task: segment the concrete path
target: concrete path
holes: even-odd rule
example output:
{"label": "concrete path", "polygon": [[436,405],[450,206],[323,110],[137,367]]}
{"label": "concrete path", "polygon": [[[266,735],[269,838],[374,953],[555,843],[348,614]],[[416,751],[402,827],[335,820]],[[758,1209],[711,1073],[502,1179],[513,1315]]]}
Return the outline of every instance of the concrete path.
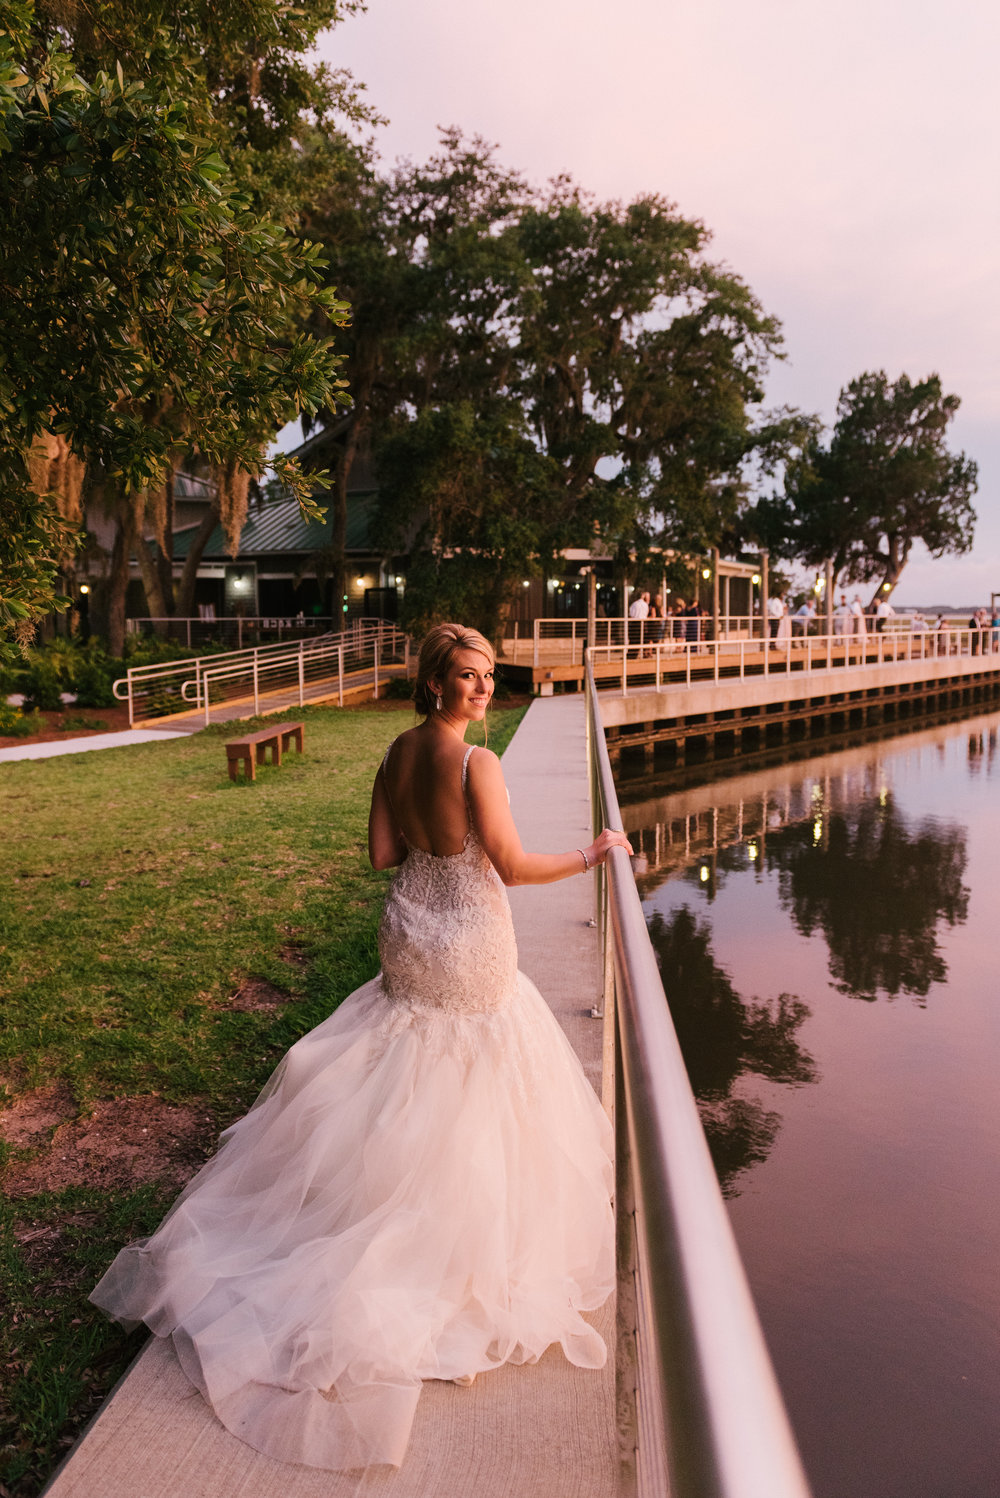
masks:
{"label": "concrete path", "polygon": [[[152,1339],[45,1492],[47,1498],[351,1498],[359,1494],[398,1498],[615,1498],[616,1482],[613,1357],[600,1373],[573,1368],[556,1349],[532,1367],[506,1367],[481,1377],[470,1390],[436,1382],[424,1385],[406,1461],[398,1472],[383,1467],[364,1474],[336,1474],[280,1465],[252,1451],[226,1432],[182,1376],[170,1346]],[[598,1086],[601,1068],[602,1024],[589,1015],[601,995],[596,933],[590,925],[594,896],[592,877],[583,875],[553,885],[510,891],[522,968],[538,983]],[[533,702],[503,760],[512,805],[526,848],[559,852],[590,841],[583,696],[565,696]],[[613,1352],[614,1315],[611,1303],[593,1318]]]}
{"label": "concrete path", "polygon": [[0,749],[0,762],[33,759],[41,759],[68,754],[73,754],[187,736],[185,731],[180,732],[160,729],[133,729],[62,740],[22,745],[15,745]]}

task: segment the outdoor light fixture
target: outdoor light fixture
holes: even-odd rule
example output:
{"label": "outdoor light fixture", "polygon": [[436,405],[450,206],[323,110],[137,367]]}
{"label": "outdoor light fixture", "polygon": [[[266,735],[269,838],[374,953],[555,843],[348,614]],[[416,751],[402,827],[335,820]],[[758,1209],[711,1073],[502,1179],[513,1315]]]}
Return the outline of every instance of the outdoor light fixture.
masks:
{"label": "outdoor light fixture", "polygon": [[708,566],[702,569],[702,575],[703,579],[708,580],[711,576],[711,570]]}
{"label": "outdoor light fixture", "polygon": [[83,583],[80,587],[79,591],[82,595],[86,595],[90,593],[89,585]]}
{"label": "outdoor light fixture", "polygon": [[366,580],[364,576],[359,576],[355,579],[357,588],[364,588]]}
{"label": "outdoor light fixture", "polygon": [[530,580],[524,580],[522,585],[525,589],[530,587]]}
{"label": "outdoor light fixture", "polygon": [[891,589],[891,585],[887,582],[883,584],[883,591],[889,592]]}
{"label": "outdoor light fixture", "polygon": [[752,585],[759,586],[761,582],[761,575],[758,573],[754,573],[751,579]]}
{"label": "outdoor light fixture", "polygon": [[402,584],[403,580],[402,575],[395,575],[394,581],[396,585]]}

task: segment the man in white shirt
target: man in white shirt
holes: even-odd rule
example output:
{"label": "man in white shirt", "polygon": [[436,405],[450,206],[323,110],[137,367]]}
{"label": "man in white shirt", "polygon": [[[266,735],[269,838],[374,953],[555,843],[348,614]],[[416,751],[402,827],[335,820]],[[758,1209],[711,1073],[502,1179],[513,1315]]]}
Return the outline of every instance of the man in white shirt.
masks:
{"label": "man in white shirt", "polygon": [[650,595],[648,591],[644,591],[637,594],[629,608],[629,619],[637,622],[630,624],[629,632],[632,643],[641,643],[643,633],[641,621],[647,620],[649,613]]}
{"label": "man in white shirt", "polygon": [[895,616],[895,610],[886,598],[881,598],[877,606],[876,613],[876,630],[881,633],[885,628],[885,623],[888,618]]}
{"label": "man in white shirt", "polygon": [[767,607],[770,637],[772,640],[776,638],[779,624],[786,611],[784,592],[774,595],[769,599]]}
{"label": "man in white shirt", "polygon": [[834,613],[834,634],[839,635],[844,635],[851,632],[852,610],[846,599],[846,594],[841,593],[840,603]]}

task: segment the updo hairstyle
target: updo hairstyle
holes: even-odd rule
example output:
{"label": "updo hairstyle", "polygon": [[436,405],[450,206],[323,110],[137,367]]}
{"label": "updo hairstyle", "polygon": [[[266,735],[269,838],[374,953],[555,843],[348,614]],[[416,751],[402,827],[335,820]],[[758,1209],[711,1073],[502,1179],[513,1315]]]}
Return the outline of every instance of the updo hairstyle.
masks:
{"label": "updo hairstyle", "polygon": [[443,623],[432,628],[422,642],[418,661],[414,700],[416,711],[423,716],[429,716],[436,708],[436,694],[429,684],[431,677],[442,682],[453,658],[458,651],[466,649],[478,652],[489,660],[491,668],[495,665],[495,653],[488,640],[476,630],[453,623]]}

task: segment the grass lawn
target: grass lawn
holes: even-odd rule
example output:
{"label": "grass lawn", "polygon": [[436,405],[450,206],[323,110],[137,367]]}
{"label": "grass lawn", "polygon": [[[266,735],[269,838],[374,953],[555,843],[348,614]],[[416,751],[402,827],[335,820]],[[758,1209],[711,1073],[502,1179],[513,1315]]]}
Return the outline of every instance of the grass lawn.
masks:
{"label": "grass lawn", "polygon": [[[141,1345],[144,1332],[127,1336],[90,1307],[85,1295],[124,1242],[150,1232],[179,1188],[211,1151],[219,1131],[246,1110],[283,1051],[377,970],[376,930],[387,876],[373,872],[365,854],[370,784],[387,743],[414,720],[407,706],[349,709],[305,709],[306,754],[288,754],[281,769],[261,768],[256,783],[229,782],[222,745],[233,724],[174,741],[0,766],[0,987],[4,1020],[0,1038],[0,1296],[6,1304],[0,1336],[0,1495],[34,1495]],[[490,746],[502,753],[525,709],[503,707],[490,714]]]}

